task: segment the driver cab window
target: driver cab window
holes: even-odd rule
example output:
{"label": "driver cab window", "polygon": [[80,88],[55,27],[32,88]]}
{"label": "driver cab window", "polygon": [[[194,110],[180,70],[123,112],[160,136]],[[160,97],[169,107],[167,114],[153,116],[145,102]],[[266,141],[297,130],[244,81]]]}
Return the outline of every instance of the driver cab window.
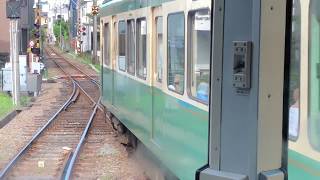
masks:
{"label": "driver cab window", "polygon": [[291,53],[290,70],[289,99],[289,138],[291,141],[295,141],[298,139],[300,127],[300,71],[300,60],[301,28],[301,14],[300,1],[298,0],[294,0],[293,2],[292,21],[292,26],[291,49]]}

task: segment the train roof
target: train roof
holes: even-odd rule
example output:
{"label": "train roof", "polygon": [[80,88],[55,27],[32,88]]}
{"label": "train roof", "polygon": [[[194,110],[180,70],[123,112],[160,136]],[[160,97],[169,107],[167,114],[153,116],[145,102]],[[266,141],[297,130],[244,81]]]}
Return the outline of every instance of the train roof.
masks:
{"label": "train roof", "polygon": [[99,16],[101,17],[108,16],[124,12],[137,9],[151,6],[152,7],[159,6],[163,3],[170,1],[174,1],[172,0],[106,0],[100,7],[100,11]]}

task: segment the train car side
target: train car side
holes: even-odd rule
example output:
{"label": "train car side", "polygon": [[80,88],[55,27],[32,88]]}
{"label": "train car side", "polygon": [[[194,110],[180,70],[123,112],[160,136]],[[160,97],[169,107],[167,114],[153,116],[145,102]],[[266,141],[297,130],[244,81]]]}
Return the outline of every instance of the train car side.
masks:
{"label": "train car side", "polygon": [[[103,70],[103,102],[109,111],[117,117],[149,150],[155,154],[160,161],[180,179],[194,179],[196,170],[207,163],[208,147],[208,109],[207,104],[190,98],[187,86],[187,78],[186,74],[190,67],[188,67],[188,31],[190,14],[188,10],[193,11],[199,9],[210,9],[210,1],[204,2],[192,2],[194,9],[190,10],[189,4],[185,1],[180,0],[178,1],[166,1],[159,6],[158,1],[150,1],[148,5],[138,5],[132,1],[128,2],[124,1],[111,5],[106,9],[112,9],[112,15],[109,11],[102,9],[101,26],[102,35],[104,42],[101,43],[104,61],[108,59],[107,63],[104,63]],[[171,82],[176,80],[167,78],[168,72],[167,68],[168,46],[167,48],[168,37],[167,32],[168,17],[177,13],[181,13],[174,18],[183,17],[184,46],[183,51],[184,56],[183,60],[185,64],[183,70],[185,87],[181,93],[177,93],[168,87]],[[155,41],[156,35],[156,21],[159,16],[162,20],[163,41],[163,60],[161,65],[163,68],[163,74],[162,81],[157,81],[155,75],[157,54],[155,53],[156,45]],[[147,57],[145,68],[142,72],[143,77],[139,76],[138,63],[138,53],[141,53],[138,47],[139,40],[137,31],[146,31],[145,38],[146,57]],[[132,72],[127,61],[132,54],[136,59],[135,72]],[[130,40],[132,31],[134,31],[134,45]],[[143,20],[146,24],[138,24]],[[126,58],[125,64],[121,58]],[[120,24],[126,28],[119,27]],[[122,30],[126,35],[121,34]],[[146,26],[144,30],[141,26]],[[125,40],[121,39],[125,36]],[[122,43],[125,43],[124,48]]]}

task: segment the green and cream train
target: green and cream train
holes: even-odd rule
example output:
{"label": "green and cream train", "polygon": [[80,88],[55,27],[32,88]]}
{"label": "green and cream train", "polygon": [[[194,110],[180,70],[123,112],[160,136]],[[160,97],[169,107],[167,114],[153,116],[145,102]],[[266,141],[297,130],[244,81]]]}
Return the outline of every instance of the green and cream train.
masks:
{"label": "green and cream train", "polygon": [[182,179],[189,179],[194,176],[196,170],[206,164],[208,147],[208,113],[210,46],[211,41],[210,24],[210,17],[211,1],[192,1],[189,5],[183,0],[166,2],[156,1],[145,1],[145,3],[138,1],[110,1],[102,5],[100,14],[101,18],[103,59],[103,102],[110,111],[149,149],[178,177]]}
{"label": "green and cream train", "polygon": [[[143,143],[171,173],[179,179],[233,179],[299,179],[320,179],[320,0],[266,1],[248,0],[244,1],[222,0],[112,0],[103,2],[100,8],[100,43],[102,68],[103,96],[102,100],[118,129],[123,132],[122,126]],[[241,83],[244,77],[247,81],[239,88],[235,83],[240,76]],[[291,49],[291,63],[286,63],[288,49]],[[243,49],[249,54],[242,55]],[[288,45],[287,36],[291,38]]]}

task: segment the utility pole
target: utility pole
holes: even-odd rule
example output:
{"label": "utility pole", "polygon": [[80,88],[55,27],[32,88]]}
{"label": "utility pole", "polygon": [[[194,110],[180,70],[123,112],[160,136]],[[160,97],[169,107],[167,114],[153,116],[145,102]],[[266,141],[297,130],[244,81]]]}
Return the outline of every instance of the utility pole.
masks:
{"label": "utility pole", "polygon": [[92,63],[95,64],[97,63],[97,14],[98,12],[96,11],[98,7],[97,6],[97,0],[93,0],[92,14],[93,16],[93,48]]}
{"label": "utility pole", "polygon": [[13,101],[14,105],[19,106],[20,104],[20,75],[19,66],[18,45],[18,24],[20,16],[20,1],[14,0],[10,0],[6,2],[6,10],[7,16],[10,20],[10,61],[12,65],[12,91]]}
{"label": "utility pole", "polygon": [[77,54],[80,54],[81,52],[81,32],[79,32],[80,27],[81,29],[81,25],[80,10],[80,0],[78,0],[77,3],[77,18],[78,20],[77,23],[78,21],[77,26],[77,49],[76,47],[77,51],[76,49]]}
{"label": "utility pole", "polygon": [[63,51],[62,42],[62,26],[61,28],[62,22],[62,13],[61,0],[60,2],[60,24],[59,22],[60,26],[60,47]]}

